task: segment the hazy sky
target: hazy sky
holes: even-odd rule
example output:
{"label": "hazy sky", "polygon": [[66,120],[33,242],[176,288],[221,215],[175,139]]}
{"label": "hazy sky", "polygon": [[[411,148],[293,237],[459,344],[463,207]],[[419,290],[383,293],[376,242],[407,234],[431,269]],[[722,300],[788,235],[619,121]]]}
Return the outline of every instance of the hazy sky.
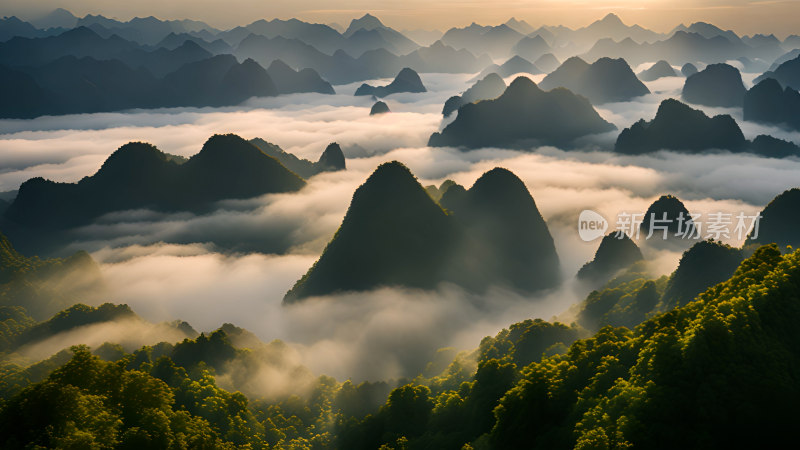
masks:
{"label": "hazy sky", "polygon": [[484,24],[500,23],[513,16],[527,21],[535,26],[563,24],[574,28],[586,25],[609,12],[615,12],[628,24],[636,23],[658,31],[668,31],[678,24],[703,20],[744,34],[761,33],[775,33],[782,37],[789,34],[800,33],[795,21],[800,14],[800,0],[592,0],[522,0],[516,1],[434,0],[345,0],[341,1],[305,0],[141,0],[134,1],[82,0],[4,0],[0,11],[1,15],[16,15],[29,18],[48,12],[57,7],[63,7],[80,16],[90,13],[126,19],[136,16],[154,15],[161,18],[190,18],[203,20],[214,26],[227,27],[248,23],[261,18],[288,18],[293,17],[324,23],[334,22],[345,24],[352,18],[367,12],[377,15],[388,25],[402,29],[435,28],[444,29],[454,26],[463,26],[473,21]]}

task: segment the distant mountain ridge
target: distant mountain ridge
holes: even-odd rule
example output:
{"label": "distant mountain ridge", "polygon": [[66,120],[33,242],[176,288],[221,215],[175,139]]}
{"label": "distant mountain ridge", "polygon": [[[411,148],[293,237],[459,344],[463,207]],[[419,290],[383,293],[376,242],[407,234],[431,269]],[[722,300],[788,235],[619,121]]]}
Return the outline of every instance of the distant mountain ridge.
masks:
{"label": "distant mountain ridge", "polygon": [[559,87],[563,87],[586,97],[595,104],[614,102],[627,101],[650,93],[649,89],[638,79],[626,62],[622,59],[601,58],[590,65],[578,57],[573,57],[564,62],[561,66],[544,78],[540,84],[543,89],[549,90]]}

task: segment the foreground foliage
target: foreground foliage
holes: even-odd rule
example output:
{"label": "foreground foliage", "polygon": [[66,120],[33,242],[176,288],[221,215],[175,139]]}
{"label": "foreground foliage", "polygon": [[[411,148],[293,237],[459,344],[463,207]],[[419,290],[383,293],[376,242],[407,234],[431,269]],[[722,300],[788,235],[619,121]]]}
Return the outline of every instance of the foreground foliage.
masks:
{"label": "foreground foliage", "polygon": [[[342,383],[320,376],[305,395],[262,400],[218,387],[215,376],[232,360],[239,360],[251,350],[234,347],[229,337],[243,332],[230,326],[174,345],[162,344],[128,353],[109,344],[94,351],[81,346],[25,369],[3,367],[3,380],[16,380],[14,387],[4,386],[0,425],[0,447],[95,448],[334,448],[352,449],[573,448],[581,449],[762,447],[791,438],[800,392],[800,328],[800,251],[782,255],[775,245],[761,247],[740,265],[731,278],[704,291],[694,301],[651,317],[634,328],[605,326],[588,339],[584,328],[532,319],[518,323],[485,340],[472,354],[459,354],[441,374],[390,383]],[[654,304],[669,284],[669,280],[647,281],[635,277],[618,284],[632,304]],[[3,313],[21,327],[31,321],[15,309]]]}

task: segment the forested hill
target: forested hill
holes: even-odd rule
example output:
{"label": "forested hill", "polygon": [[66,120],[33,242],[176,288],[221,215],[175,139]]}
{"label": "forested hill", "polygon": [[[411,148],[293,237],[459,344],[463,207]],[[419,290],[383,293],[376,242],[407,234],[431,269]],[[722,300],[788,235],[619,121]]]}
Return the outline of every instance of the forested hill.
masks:
{"label": "forested hill", "polygon": [[[3,400],[0,416],[0,446],[13,449],[27,446],[95,448],[331,448],[484,449],[709,448],[764,448],[775,442],[791,442],[800,392],[800,328],[800,250],[783,256],[776,245],[767,245],[742,262],[731,278],[710,288],[689,303],[645,321],[633,329],[607,326],[588,339],[580,327],[534,320],[517,323],[493,337],[485,338],[475,353],[459,355],[444,371],[398,382],[391,392],[389,383],[339,383],[328,377],[317,378],[307,396],[267,400],[219,389],[213,376],[230,361],[245,361],[250,353],[231,344],[243,331],[230,326],[182,343],[145,347],[130,354],[106,349],[93,355],[85,347],[72,348],[72,359],[64,364],[64,354],[23,371],[4,364],[4,393],[19,392]],[[8,381],[30,386],[9,390]],[[43,370],[62,365],[43,378]]]}

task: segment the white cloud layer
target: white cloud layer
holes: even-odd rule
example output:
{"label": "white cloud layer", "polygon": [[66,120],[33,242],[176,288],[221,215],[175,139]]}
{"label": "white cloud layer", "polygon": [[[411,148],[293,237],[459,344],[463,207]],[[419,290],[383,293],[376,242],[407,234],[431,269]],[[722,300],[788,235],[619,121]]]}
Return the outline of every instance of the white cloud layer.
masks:
{"label": "white cloud layer", "polygon": [[[94,253],[112,290],[110,301],[129,304],[138,314],[153,322],[181,319],[206,332],[228,322],[250,329],[266,342],[277,338],[289,341],[312,371],[336,376],[374,379],[412,375],[436,348],[450,346],[465,349],[476,347],[481,337],[528,317],[552,318],[586,295],[571,285],[538,298],[523,298],[500,290],[481,296],[467,294],[449,285],[433,293],[391,289],[333,297],[289,307],[281,307],[282,296],[313,263],[340,224],[354,191],[382,161],[401,160],[426,184],[438,184],[449,177],[469,188],[483,172],[500,165],[523,179],[549,225],[568,280],[593,255],[598,242],[584,243],[577,237],[577,217],[582,209],[593,209],[611,220],[620,211],[643,211],[660,195],[670,193],[682,199],[691,212],[758,212],[772,197],[797,184],[800,159],[779,160],[727,153],[690,155],[663,152],[634,157],[610,154],[616,132],[586,140],[589,146],[607,151],[572,152],[543,147],[531,153],[489,148],[469,152],[424,146],[430,134],[441,126],[441,106],[446,98],[466,89],[468,76],[422,74],[430,93],[389,96],[390,115],[368,117],[372,99],[351,96],[356,86],[337,87],[339,95],[302,94],[272,99],[254,99],[242,108],[166,110],[40,118],[32,121],[0,121],[0,190],[13,190],[28,177],[43,176],[60,181],[75,181],[95,171],[112,151],[130,140],[147,140],[167,152],[191,157],[213,133],[235,132],[247,138],[262,137],[301,157],[316,160],[329,142],[338,141],[349,155],[347,171],[314,176],[302,191],[247,200],[222,202],[214,213],[201,216],[134,211],[109,214],[90,226],[75,231],[70,249],[85,248]],[[641,118],[652,119],[662,99],[679,95],[682,77],[648,82],[652,94],[632,102],[603,105],[598,112],[621,129]],[[744,122],[737,116],[748,139],[765,132],[799,142],[798,134]],[[680,254],[667,252],[658,255],[660,273],[673,270]],[[708,113],[735,112],[704,108]]]}

